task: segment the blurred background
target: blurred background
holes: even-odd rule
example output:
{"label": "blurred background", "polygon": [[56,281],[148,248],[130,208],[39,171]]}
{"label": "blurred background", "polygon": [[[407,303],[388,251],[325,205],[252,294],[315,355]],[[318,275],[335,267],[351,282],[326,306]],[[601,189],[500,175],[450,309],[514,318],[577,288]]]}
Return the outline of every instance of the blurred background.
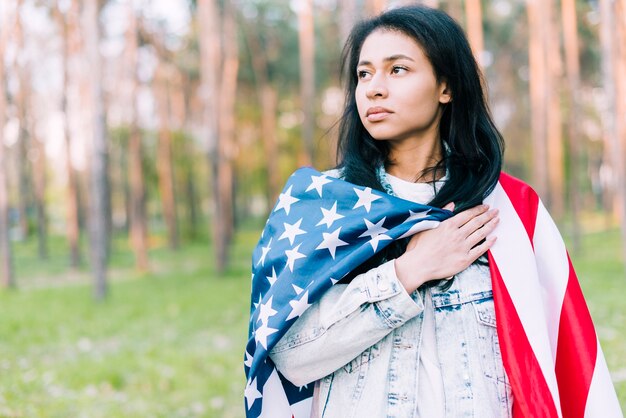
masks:
{"label": "blurred background", "polygon": [[[355,21],[412,1],[374,0],[0,0],[0,284],[0,417],[244,417],[242,355],[248,327],[251,251],[286,178],[302,164],[326,170],[335,164],[336,125],[344,102],[339,68],[341,47]],[[593,316],[623,408],[626,404],[626,279],[624,268],[626,229],[626,0],[430,0],[422,3],[445,10],[464,26],[484,74],[493,115],[506,140],[505,170],[529,182],[542,197],[565,237]]]}

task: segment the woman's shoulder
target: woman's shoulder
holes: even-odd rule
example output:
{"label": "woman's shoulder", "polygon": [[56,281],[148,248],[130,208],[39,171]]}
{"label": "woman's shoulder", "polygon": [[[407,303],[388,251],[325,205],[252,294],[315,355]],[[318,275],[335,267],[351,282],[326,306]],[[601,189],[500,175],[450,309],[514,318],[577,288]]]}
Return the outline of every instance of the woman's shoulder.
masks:
{"label": "woman's shoulder", "polygon": [[506,172],[502,171],[499,178],[499,182],[502,186],[507,192],[514,192],[531,194],[536,196],[537,194],[533,187],[524,181]]}

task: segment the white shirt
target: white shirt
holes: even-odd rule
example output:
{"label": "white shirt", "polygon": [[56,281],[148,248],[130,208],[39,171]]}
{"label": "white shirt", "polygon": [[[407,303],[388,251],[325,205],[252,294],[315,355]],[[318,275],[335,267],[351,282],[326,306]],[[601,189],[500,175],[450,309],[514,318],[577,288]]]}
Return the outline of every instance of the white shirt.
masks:
{"label": "white shirt", "polygon": [[[438,356],[436,338],[436,330],[434,316],[434,309],[431,297],[430,288],[425,294],[420,352],[419,361],[416,412],[416,417],[429,418],[443,418],[445,414],[445,404],[443,380]],[[387,173],[387,179],[395,194],[400,198],[422,204],[430,202],[434,196],[435,191],[431,183],[415,183],[403,180]],[[444,184],[445,178],[434,183],[437,190]]]}

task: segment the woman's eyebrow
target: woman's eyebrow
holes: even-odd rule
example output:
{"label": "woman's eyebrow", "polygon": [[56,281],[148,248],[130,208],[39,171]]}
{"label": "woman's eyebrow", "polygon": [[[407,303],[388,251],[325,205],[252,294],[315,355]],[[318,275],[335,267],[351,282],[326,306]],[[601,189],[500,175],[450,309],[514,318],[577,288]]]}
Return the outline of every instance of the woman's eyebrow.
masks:
{"label": "woman's eyebrow", "polygon": [[[394,54],[383,59],[383,62],[388,62],[395,61],[400,59],[404,59],[409,60],[414,62],[414,59],[410,57],[403,54]],[[363,60],[357,64],[357,66],[366,65],[372,65],[371,61]]]}

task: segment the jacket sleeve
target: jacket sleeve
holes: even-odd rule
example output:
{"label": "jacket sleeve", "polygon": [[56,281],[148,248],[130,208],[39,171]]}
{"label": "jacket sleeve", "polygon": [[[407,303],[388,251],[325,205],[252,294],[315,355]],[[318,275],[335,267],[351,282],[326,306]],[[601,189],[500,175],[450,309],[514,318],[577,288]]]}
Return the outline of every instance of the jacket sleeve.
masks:
{"label": "jacket sleeve", "polygon": [[271,351],[269,355],[280,372],[295,385],[302,386],[330,374],[347,364],[368,348],[386,336],[394,329],[423,312],[423,303],[418,292],[409,295],[397,278],[393,260],[354,278],[350,284],[336,284],[323,297],[304,312]]}

